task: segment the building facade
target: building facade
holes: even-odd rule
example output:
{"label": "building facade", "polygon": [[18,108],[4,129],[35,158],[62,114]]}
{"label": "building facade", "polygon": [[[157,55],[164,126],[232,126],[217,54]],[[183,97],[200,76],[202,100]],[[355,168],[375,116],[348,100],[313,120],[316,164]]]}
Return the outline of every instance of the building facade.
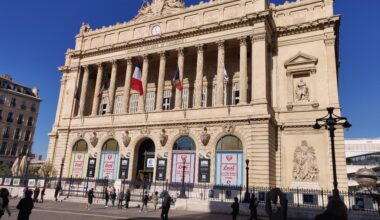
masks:
{"label": "building facade", "polygon": [[[304,0],[275,6],[263,0],[223,0],[204,2],[194,6],[186,7],[181,0],[154,0],[142,6],[135,18],[130,21],[94,30],[87,24],[83,24],[76,38],[75,48],[67,50],[65,66],[59,67],[62,73],[61,86],[56,116],[50,138],[47,160],[52,161],[57,171],[63,164],[63,176],[105,178],[117,181],[121,178],[157,181],[181,182],[185,166],[185,183],[204,183],[234,185],[245,185],[245,166],[248,159],[250,185],[259,186],[299,187],[331,189],[332,185],[332,171],[328,132],[313,130],[312,126],[317,118],[325,115],[328,106],[337,108],[336,113],[340,113],[338,94],[338,40],[340,17],[333,14],[333,0]],[[336,133],[336,151],[339,188],[347,189],[344,141],[343,131],[338,129]],[[131,81],[138,77],[141,68],[142,94],[131,88]],[[178,70],[182,89],[176,89],[172,80]]]}
{"label": "building facade", "polygon": [[0,164],[7,164],[11,165],[17,157],[31,152],[38,113],[39,106],[41,101],[38,96],[38,89],[34,88],[32,89],[17,83],[13,81],[9,75],[0,76],[0,144],[1,142],[0,151]]}

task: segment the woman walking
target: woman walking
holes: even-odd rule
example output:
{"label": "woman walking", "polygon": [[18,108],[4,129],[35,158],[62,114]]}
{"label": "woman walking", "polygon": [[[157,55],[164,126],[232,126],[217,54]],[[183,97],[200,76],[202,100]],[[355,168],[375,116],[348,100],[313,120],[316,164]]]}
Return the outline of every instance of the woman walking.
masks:
{"label": "woman walking", "polygon": [[17,220],[29,220],[29,215],[30,217],[31,212],[34,207],[33,201],[31,197],[32,197],[32,191],[27,191],[25,194],[25,198],[21,199],[16,208],[20,211],[19,212]]}
{"label": "woman walking", "polygon": [[109,197],[109,193],[107,189],[105,192],[105,207],[108,207]]}
{"label": "woman walking", "polygon": [[153,204],[154,206],[154,210],[156,210],[158,203],[159,199],[157,190],[152,197]]}
{"label": "woman walking", "polygon": [[91,188],[88,192],[88,201],[87,208],[89,211],[91,207],[93,202],[94,195],[93,188]]}
{"label": "woman walking", "polygon": [[113,208],[115,205],[116,196],[116,192],[115,188],[112,188],[110,195]]}

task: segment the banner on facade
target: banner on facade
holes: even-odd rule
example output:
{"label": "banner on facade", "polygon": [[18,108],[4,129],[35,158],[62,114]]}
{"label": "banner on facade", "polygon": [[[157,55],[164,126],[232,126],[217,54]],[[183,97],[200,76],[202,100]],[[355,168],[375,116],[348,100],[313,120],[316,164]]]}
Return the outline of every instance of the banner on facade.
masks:
{"label": "banner on facade", "polygon": [[[176,183],[182,183],[183,178],[184,178],[184,182],[187,183],[193,184],[195,180],[195,154],[193,153],[173,153],[172,164],[171,178],[171,182]],[[185,168],[184,177],[183,176],[183,167]]]}
{"label": "banner on facade", "polygon": [[120,162],[119,179],[128,179],[128,175],[129,163],[129,159],[125,158],[123,159],[121,159]]}
{"label": "banner on facade", "polygon": [[224,153],[216,153],[216,164],[215,183],[218,185],[220,185],[241,186],[243,181],[243,154],[239,152],[237,153],[233,152],[229,153],[222,152]]}
{"label": "banner on facade", "polygon": [[168,159],[157,159],[156,174],[156,181],[165,181],[166,179],[167,160]]}
{"label": "banner on facade", "polygon": [[104,179],[108,179],[112,180],[116,178],[118,154],[114,153],[102,153],[101,158],[101,162],[100,173],[99,178]]}
{"label": "banner on facade", "polygon": [[72,163],[71,176],[74,178],[81,178],[83,174],[84,165],[85,161],[85,153],[74,153],[72,157]]}
{"label": "banner on facade", "polygon": [[198,182],[201,183],[209,183],[210,181],[210,159],[199,159],[199,163],[198,170],[199,168],[198,177]]}
{"label": "banner on facade", "polygon": [[88,161],[87,176],[88,178],[92,178],[95,177],[96,162],[96,158],[89,158]]}

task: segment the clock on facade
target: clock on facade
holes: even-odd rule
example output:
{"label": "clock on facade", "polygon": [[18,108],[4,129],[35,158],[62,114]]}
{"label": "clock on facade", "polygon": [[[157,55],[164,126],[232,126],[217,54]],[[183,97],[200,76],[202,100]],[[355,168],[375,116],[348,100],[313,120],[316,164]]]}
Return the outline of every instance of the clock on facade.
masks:
{"label": "clock on facade", "polygon": [[152,35],[157,35],[161,34],[161,30],[160,26],[156,25],[152,27],[151,32]]}

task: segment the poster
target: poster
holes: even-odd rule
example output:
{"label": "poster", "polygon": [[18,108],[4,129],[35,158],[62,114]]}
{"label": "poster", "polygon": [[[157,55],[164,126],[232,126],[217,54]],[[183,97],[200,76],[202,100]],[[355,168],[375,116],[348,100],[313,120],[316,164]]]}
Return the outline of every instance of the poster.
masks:
{"label": "poster", "polygon": [[74,178],[81,178],[83,174],[84,165],[85,161],[85,158],[86,154],[84,153],[74,153],[72,157],[72,165],[71,176]]}
{"label": "poster", "polygon": [[28,187],[35,187],[36,183],[36,180],[34,179],[29,179],[28,182]]}
{"label": "poster", "polygon": [[4,184],[3,183],[3,178],[0,178],[0,185]]}
{"label": "poster", "polygon": [[88,162],[87,177],[92,178],[95,176],[96,162],[96,158],[89,158]]}
{"label": "poster", "polygon": [[195,154],[193,153],[173,153],[172,160],[172,165],[171,182],[174,183],[182,183],[183,177],[183,167],[185,164],[185,169],[184,182],[187,183],[193,184],[195,180]]}
{"label": "poster", "polygon": [[12,178],[5,178],[4,183],[4,185],[10,185],[12,180]]}
{"label": "poster", "polygon": [[15,186],[19,186],[20,184],[20,178],[14,178],[13,181],[12,185]]}
{"label": "poster", "polygon": [[215,183],[218,185],[241,186],[242,185],[243,177],[243,154],[238,152],[232,152],[230,153],[224,152],[222,153],[216,153],[216,164]]}
{"label": "poster", "polygon": [[149,168],[154,168],[154,167],[155,163],[154,165],[155,159],[153,158],[148,158],[147,161],[146,167]]}
{"label": "poster", "polygon": [[38,180],[37,181],[37,187],[43,188],[45,185],[45,180],[44,179],[40,179]]}
{"label": "poster", "polygon": [[209,183],[210,181],[210,159],[199,159],[199,163],[198,170],[199,168],[198,178],[198,182],[201,183]]}
{"label": "poster", "polygon": [[128,159],[124,158],[126,159],[121,159],[120,162],[119,178],[120,179],[128,179],[128,173],[129,163],[129,159]]}
{"label": "poster", "polygon": [[167,160],[168,159],[157,159],[156,177],[156,181],[165,181],[166,179]]}
{"label": "poster", "polygon": [[99,178],[102,179],[108,179],[112,180],[116,179],[116,173],[118,169],[117,170],[118,154],[116,153],[102,153],[101,157],[100,172]]}

